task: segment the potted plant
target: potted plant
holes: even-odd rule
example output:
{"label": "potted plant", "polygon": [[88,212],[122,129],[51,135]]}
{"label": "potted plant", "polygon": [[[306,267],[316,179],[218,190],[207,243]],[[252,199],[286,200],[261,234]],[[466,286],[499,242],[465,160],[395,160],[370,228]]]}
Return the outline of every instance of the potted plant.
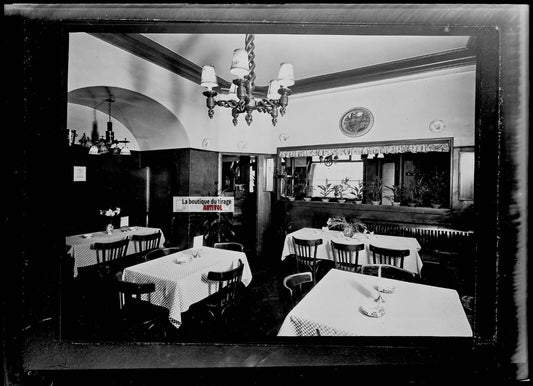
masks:
{"label": "potted plant", "polygon": [[392,193],[393,194],[392,199],[392,205],[395,206],[400,206],[401,200],[403,194],[404,188],[400,185],[394,185],[390,186],[385,186],[385,188],[389,189]]}
{"label": "potted plant", "polygon": [[409,191],[408,206],[412,207],[419,206],[423,205],[423,199],[427,192],[427,187],[423,176],[417,178],[412,186]]}
{"label": "potted plant", "polygon": [[371,201],[372,205],[380,205],[381,201],[381,197],[383,189],[383,184],[382,179],[378,176],[376,176],[373,182],[370,183],[367,190],[368,191],[370,196],[371,196]]}
{"label": "potted plant", "polygon": [[444,197],[446,190],[446,176],[444,171],[440,173],[436,172],[429,180],[427,184],[427,194],[429,198],[430,203],[433,208],[440,208],[442,204],[445,200],[444,201]]}
{"label": "potted plant", "polygon": [[327,180],[325,185],[318,185],[318,188],[322,197],[322,201],[325,202],[329,202],[329,200],[328,195],[334,192],[334,189],[331,183],[327,183]]}
{"label": "potted plant", "polygon": [[355,201],[356,204],[360,204],[362,203],[364,190],[365,190],[364,181],[360,180],[357,186],[354,185],[350,186],[350,190],[353,195],[354,195]]}
{"label": "potted plant", "polygon": [[216,217],[208,219],[204,222],[204,240],[207,246],[211,246],[215,243],[232,241],[235,237],[235,233],[233,229],[233,223],[231,219],[226,214],[222,213],[218,213]]}
{"label": "potted plant", "polygon": [[338,202],[340,203],[344,203],[347,201],[346,200],[343,195],[344,192],[348,191],[349,181],[349,177],[345,177],[339,184],[333,186],[334,191],[334,195]]}

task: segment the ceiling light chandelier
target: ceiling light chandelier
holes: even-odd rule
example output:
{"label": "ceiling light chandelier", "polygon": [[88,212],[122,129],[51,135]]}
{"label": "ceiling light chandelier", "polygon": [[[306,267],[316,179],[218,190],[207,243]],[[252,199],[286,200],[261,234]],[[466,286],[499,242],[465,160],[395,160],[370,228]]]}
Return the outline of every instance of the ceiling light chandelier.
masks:
{"label": "ceiling light chandelier", "polygon": [[238,116],[242,113],[246,113],[245,120],[249,126],[253,120],[252,115],[253,110],[263,113],[269,113],[272,118],[272,123],[275,127],[277,122],[278,112],[284,117],[288,103],[288,98],[291,93],[290,86],[294,85],[294,72],[292,64],[286,63],[281,63],[277,80],[270,80],[266,99],[255,99],[254,94],[256,74],[255,73],[254,34],[245,34],[245,49],[234,49],[230,72],[239,77],[232,82],[229,92],[235,98],[227,100],[215,100],[216,92],[212,89],[218,86],[217,78],[214,66],[206,65],[202,67],[201,85],[208,89],[203,94],[207,98],[206,103],[208,110],[208,116],[213,119],[215,105],[232,109],[233,123],[235,127],[238,122]]}
{"label": "ceiling light chandelier", "polygon": [[[83,147],[89,147],[89,155],[97,155],[110,153],[114,155],[131,155],[130,149],[127,146],[128,140],[116,140],[114,137],[113,127],[111,119],[111,103],[115,102],[115,98],[110,94],[109,97],[104,101],[108,102],[108,117],[107,128],[105,138],[103,136],[95,142],[91,142],[85,135],[79,140]],[[121,148],[120,144],[124,144]]]}

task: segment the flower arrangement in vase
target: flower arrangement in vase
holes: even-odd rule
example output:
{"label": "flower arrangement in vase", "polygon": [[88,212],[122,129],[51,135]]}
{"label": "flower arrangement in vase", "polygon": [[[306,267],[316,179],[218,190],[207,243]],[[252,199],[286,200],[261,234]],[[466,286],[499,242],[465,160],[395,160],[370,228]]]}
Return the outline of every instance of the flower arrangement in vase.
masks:
{"label": "flower arrangement in vase", "polygon": [[348,222],[344,216],[338,216],[336,217],[328,218],[327,222],[326,224],[329,230],[338,230],[342,231],[344,235],[348,237],[352,237],[356,233],[366,233],[364,234],[370,233],[367,228],[365,224],[359,221]]}
{"label": "flower arrangement in vase", "polygon": [[113,208],[103,209],[99,211],[100,215],[105,216],[107,219],[108,224],[106,226],[106,233],[110,235],[111,234],[113,233],[114,227],[113,222],[115,218],[119,215],[121,211],[120,207],[117,207]]}

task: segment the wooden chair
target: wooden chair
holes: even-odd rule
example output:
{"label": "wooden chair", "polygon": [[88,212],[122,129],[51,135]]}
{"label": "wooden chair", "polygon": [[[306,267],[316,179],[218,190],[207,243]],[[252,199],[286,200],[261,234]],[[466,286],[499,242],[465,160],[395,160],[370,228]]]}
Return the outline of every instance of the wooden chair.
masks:
{"label": "wooden chair", "polygon": [[221,243],[216,243],[212,246],[215,248],[223,249],[241,252],[244,252],[244,247],[242,244],[235,242],[219,242]]}
{"label": "wooden chair", "polygon": [[176,253],[182,250],[181,248],[173,247],[169,248],[161,248],[153,250],[150,251],[145,254],[144,259],[146,261],[154,260],[155,259],[175,253]]}
{"label": "wooden chair", "polygon": [[331,240],[331,244],[335,266],[336,269],[344,270],[346,271],[357,272],[359,268],[358,261],[359,256],[359,252],[365,248],[364,244],[348,244],[338,243]]}
{"label": "wooden chair", "polygon": [[295,307],[298,302],[302,299],[306,292],[302,289],[306,283],[313,283],[313,278],[311,272],[306,272],[302,273],[298,273],[289,275],[285,277],[283,281],[283,285],[288,291],[290,297],[291,309]]}
{"label": "wooden chair", "polygon": [[93,244],[92,249],[96,250],[97,260],[98,264],[109,262],[120,258],[125,256],[126,254],[129,242],[129,240],[126,236],[124,239],[112,242],[102,243],[98,242]]}
{"label": "wooden chair", "polygon": [[209,271],[207,277],[209,281],[218,282],[217,291],[214,295],[210,296],[206,304],[209,314],[216,320],[221,320],[225,324],[227,321],[227,316],[235,306],[237,297],[237,290],[243,274],[244,265],[240,259],[238,267],[222,272]]}
{"label": "wooden chair", "polygon": [[136,253],[142,253],[159,248],[161,237],[161,231],[159,231],[149,234],[145,234],[141,235],[135,234],[131,236],[131,240],[134,242],[135,248]]}
{"label": "wooden chair", "polygon": [[302,272],[310,269],[312,274],[314,285],[316,282],[316,275],[318,267],[316,255],[318,246],[323,243],[323,239],[318,239],[310,240],[300,239],[293,237],[293,243],[295,254],[297,266],[297,272]]}
{"label": "wooden chair", "polygon": [[415,273],[402,268],[397,267],[392,265],[384,264],[369,264],[361,266],[361,273],[367,275],[376,276],[398,280],[409,282],[420,282],[420,277]]}
{"label": "wooden chair", "polygon": [[373,264],[386,264],[398,267],[403,269],[404,263],[404,258],[410,254],[410,252],[408,249],[402,250],[392,249],[379,247],[369,244],[369,249],[372,254],[372,260]]}
{"label": "wooden chair", "polygon": [[126,332],[134,338],[139,337],[155,337],[157,332],[166,337],[169,313],[168,309],[152,304],[148,301],[142,300],[141,296],[155,292],[155,283],[144,283],[140,284],[128,282],[122,280],[122,270],[115,275],[115,288],[119,295],[119,321],[122,332]]}

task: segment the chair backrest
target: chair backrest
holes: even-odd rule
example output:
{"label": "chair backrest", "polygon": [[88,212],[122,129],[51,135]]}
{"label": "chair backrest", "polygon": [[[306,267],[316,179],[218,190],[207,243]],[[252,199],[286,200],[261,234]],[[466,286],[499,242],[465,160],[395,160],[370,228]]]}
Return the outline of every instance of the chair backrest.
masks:
{"label": "chair backrest", "polygon": [[151,293],[155,291],[155,283],[137,283],[127,282],[122,280],[122,276],[123,272],[121,271],[116,273],[115,278],[115,286],[116,290],[120,293],[120,308],[122,308],[126,305],[137,301],[141,301],[141,295]]}
{"label": "chair backrest", "polygon": [[244,247],[242,244],[235,242],[222,242],[218,243],[215,243],[213,246],[214,248],[223,249],[241,252],[244,252]]}
{"label": "chair backrest", "polygon": [[140,253],[152,250],[158,248],[160,243],[161,237],[161,231],[159,231],[149,234],[143,234],[141,235],[135,234],[131,236],[131,239],[134,243],[136,253]]}
{"label": "chair backrest", "polygon": [[356,272],[358,268],[359,251],[363,250],[365,246],[363,243],[359,244],[347,244],[339,243],[331,241],[333,256],[336,269],[346,270],[347,271]]}
{"label": "chair backrest", "polygon": [[242,277],[244,265],[239,258],[239,265],[235,268],[227,271],[221,272],[209,271],[207,277],[208,280],[218,282],[217,292],[218,291],[217,297],[218,302],[217,306],[219,315],[221,316],[235,304],[238,285]]}
{"label": "chair backrest", "polygon": [[125,256],[126,254],[129,242],[129,240],[126,236],[124,239],[112,242],[98,242],[93,244],[92,248],[96,250],[97,260],[98,264],[108,262],[112,260],[118,259]]}
{"label": "chair backrest", "polygon": [[377,276],[398,280],[410,282],[419,282],[420,280],[419,276],[415,273],[402,268],[386,264],[370,264],[361,266],[361,273],[366,275]]}
{"label": "chair backrest", "polygon": [[375,246],[370,243],[369,249],[372,254],[372,260],[373,264],[386,264],[395,266],[403,269],[404,263],[404,258],[410,254],[410,251],[407,249],[402,250],[385,248]]}
{"label": "chair backrest", "polygon": [[145,261],[153,260],[161,257],[176,253],[182,250],[182,248],[174,247],[170,247],[172,248],[161,248],[153,250],[150,251],[146,253],[144,257]]}
{"label": "chair backrest", "polygon": [[313,278],[311,272],[303,272],[289,275],[284,278],[283,282],[283,286],[288,290],[290,297],[291,307],[294,307],[301,299],[303,294],[302,287],[305,283],[313,283]]}
{"label": "chair backrest", "polygon": [[293,244],[296,258],[297,266],[297,271],[302,272],[303,270],[310,269],[313,277],[313,282],[316,283],[317,258],[316,260],[317,250],[318,246],[323,243],[323,239],[312,239],[314,240],[299,239],[293,236]]}

